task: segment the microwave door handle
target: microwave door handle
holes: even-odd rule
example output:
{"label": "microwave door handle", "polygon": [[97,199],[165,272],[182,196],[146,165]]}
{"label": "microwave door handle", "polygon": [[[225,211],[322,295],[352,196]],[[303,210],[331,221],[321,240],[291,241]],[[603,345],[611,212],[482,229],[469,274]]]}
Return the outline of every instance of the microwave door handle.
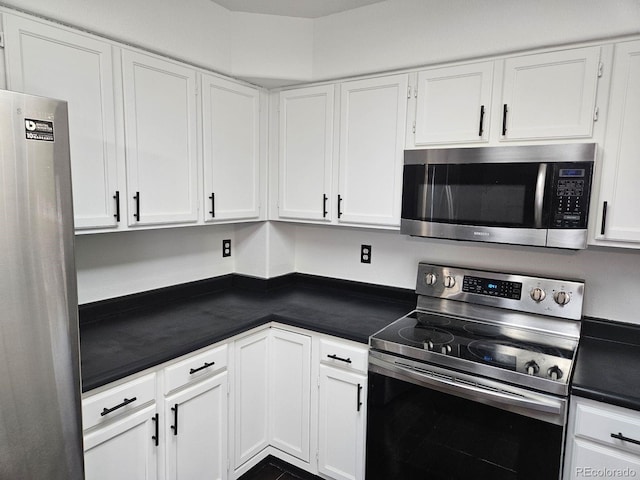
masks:
{"label": "microwave door handle", "polygon": [[543,228],[542,221],[545,190],[547,169],[547,163],[540,163],[538,170],[534,202],[534,218],[535,228]]}

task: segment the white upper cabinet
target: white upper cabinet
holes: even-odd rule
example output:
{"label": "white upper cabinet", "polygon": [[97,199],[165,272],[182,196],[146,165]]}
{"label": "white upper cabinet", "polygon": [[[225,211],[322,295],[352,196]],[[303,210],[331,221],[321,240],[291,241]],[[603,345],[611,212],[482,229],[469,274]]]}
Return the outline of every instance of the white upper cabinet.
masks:
{"label": "white upper cabinet", "polygon": [[[599,209],[596,239],[630,242],[640,242],[640,216],[637,211],[640,200],[640,190],[637,183],[640,175],[640,41],[618,43],[615,48],[611,91],[603,158]],[[640,243],[633,245],[638,249]]]}
{"label": "white upper cabinet", "polygon": [[501,113],[502,118],[500,137],[500,141],[534,139],[574,138],[591,137],[593,126],[600,54],[600,47],[596,46],[508,58],[504,61],[504,74]]}
{"label": "white upper cabinet", "polygon": [[70,155],[71,159],[75,225],[76,229],[86,229],[116,227],[118,220],[117,198],[122,187],[118,185],[117,170],[116,128],[112,52],[109,44],[87,36],[14,15],[4,14],[4,25],[8,88],[15,91],[66,100],[69,107]]}
{"label": "white upper cabinet", "polygon": [[314,87],[301,88],[281,92],[279,100],[279,196],[278,217],[286,219],[330,221],[333,217],[332,172],[333,149],[334,101],[334,84]]}
{"label": "white upper cabinet", "polygon": [[402,183],[403,154],[406,122],[408,75],[404,74],[341,83],[340,127],[338,211],[338,222],[393,227],[399,226]]}
{"label": "white upper cabinet", "polygon": [[129,196],[129,225],[194,223],[198,220],[196,106],[196,74],[194,70],[177,63],[124,49],[122,53],[128,190]]}
{"label": "white upper cabinet", "polygon": [[203,138],[204,146],[204,221],[222,221],[258,219],[260,212],[260,192],[259,121],[260,115],[259,90],[214,76],[202,75]]}
{"label": "white upper cabinet", "polygon": [[487,142],[489,138],[489,119],[493,81],[494,61],[432,69],[417,72],[417,98],[414,140],[415,146],[449,143],[468,143]]}

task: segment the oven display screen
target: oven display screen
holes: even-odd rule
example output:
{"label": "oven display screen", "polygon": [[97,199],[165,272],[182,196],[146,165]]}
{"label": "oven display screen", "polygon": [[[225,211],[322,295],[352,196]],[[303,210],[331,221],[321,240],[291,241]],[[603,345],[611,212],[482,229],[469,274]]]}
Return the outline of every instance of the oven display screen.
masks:
{"label": "oven display screen", "polygon": [[482,361],[488,364],[500,366],[500,367],[511,370],[516,371],[517,361],[517,357],[503,352],[498,351],[498,349],[479,346],[474,348],[474,354],[477,358],[481,358]]}
{"label": "oven display screen", "polygon": [[464,276],[462,290],[464,292],[504,298],[519,300],[521,299],[522,283],[484,278],[472,276]]}

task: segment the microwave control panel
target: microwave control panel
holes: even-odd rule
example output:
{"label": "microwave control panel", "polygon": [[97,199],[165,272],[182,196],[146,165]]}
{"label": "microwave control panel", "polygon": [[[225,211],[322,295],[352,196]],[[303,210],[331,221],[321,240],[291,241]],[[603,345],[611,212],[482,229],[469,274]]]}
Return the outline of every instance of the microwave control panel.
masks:
{"label": "microwave control panel", "polygon": [[563,163],[553,164],[553,191],[550,227],[560,229],[584,229],[587,225],[593,162],[578,162],[576,163]]}

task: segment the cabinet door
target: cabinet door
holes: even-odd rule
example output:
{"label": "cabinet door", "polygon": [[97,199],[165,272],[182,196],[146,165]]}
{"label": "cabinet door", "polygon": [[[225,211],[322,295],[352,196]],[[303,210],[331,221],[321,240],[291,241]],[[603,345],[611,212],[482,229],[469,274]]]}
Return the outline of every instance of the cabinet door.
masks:
{"label": "cabinet door", "polygon": [[285,91],[280,93],[279,108],[279,204],[278,213],[280,218],[329,221],[333,218],[331,185],[332,177],[334,97],[334,85],[328,85]]}
{"label": "cabinet door", "polygon": [[365,376],[324,365],[320,365],[319,407],[319,472],[337,480],[347,480],[364,479],[366,407],[366,398],[367,388]]}
{"label": "cabinet door", "polygon": [[235,371],[234,386],[234,406],[235,410],[234,429],[235,441],[234,468],[238,467],[269,445],[268,428],[268,401],[269,369],[268,355],[269,349],[269,331],[268,329],[234,342],[234,367]]}
{"label": "cabinet door", "polygon": [[84,435],[85,461],[85,476],[87,480],[151,480],[157,478],[157,455],[156,436],[157,411],[154,404],[122,418],[112,423],[106,424],[89,433]]}
{"label": "cabinet door", "polygon": [[417,104],[415,130],[415,145],[464,142],[464,143],[485,142],[489,139],[489,111],[491,104],[492,83],[494,62],[485,62],[474,64],[427,70],[418,73]]}
{"label": "cabinet door", "polygon": [[259,90],[216,77],[203,74],[202,81],[203,134],[204,144],[204,190],[205,194],[204,217],[206,221],[257,219],[259,215],[260,192],[259,149]]}
{"label": "cabinet door", "polygon": [[591,137],[593,124],[600,52],[600,47],[575,49],[516,57],[505,60],[504,72],[503,103],[502,140],[517,140],[521,139]]}
{"label": "cabinet door", "polygon": [[311,337],[278,329],[271,329],[271,335],[270,370],[271,374],[270,385],[270,407],[269,412],[271,445],[304,461],[309,463],[310,439],[310,417]]}
{"label": "cabinet door", "polygon": [[568,464],[566,468],[564,478],[568,480],[576,480],[588,477],[611,478],[616,478],[635,477],[640,470],[640,458],[636,455],[579,439],[574,439],[571,458],[566,459]]}
{"label": "cabinet door", "polygon": [[403,149],[405,134],[408,80],[407,74],[342,83],[341,88],[340,160],[338,203],[338,222],[388,226],[399,226],[402,183]]}
{"label": "cabinet door", "polygon": [[166,427],[164,431],[166,450],[166,471],[167,479],[212,479],[223,480],[227,478],[227,371],[203,381],[165,399],[165,407]]}
{"label": "cabinet door", "polygon": [[[640,177],[640,89],[640,41],[616,44],[612,80],[612,85],[603,160],[602,181],[600,196],[600,220],[597,225],[599,238],[619,241],[640,242],[640,216],[637,212],[637,207],[640,202],[640,190],[636,182]],[[606,208],[606,219],[602,218]]]}
{"label": "cabinet door", "polygon": [[76,229],[113,227],[117,224],[115,195],[120,189],[117,180],[115,117],[112,53],[110,45],[86,36],[5,13],[5,45],[8,89],[16,91],[68,101],[69,116],[70,148],[75,225]]}
{"label": "cabinet door", "polygon": [[195,71],[178,64],[131,51],[123,50],[124,104],[126,131],[127,172],[129,191],[129,225],[163,224],[195,222],[197,218],[197,172]]}

